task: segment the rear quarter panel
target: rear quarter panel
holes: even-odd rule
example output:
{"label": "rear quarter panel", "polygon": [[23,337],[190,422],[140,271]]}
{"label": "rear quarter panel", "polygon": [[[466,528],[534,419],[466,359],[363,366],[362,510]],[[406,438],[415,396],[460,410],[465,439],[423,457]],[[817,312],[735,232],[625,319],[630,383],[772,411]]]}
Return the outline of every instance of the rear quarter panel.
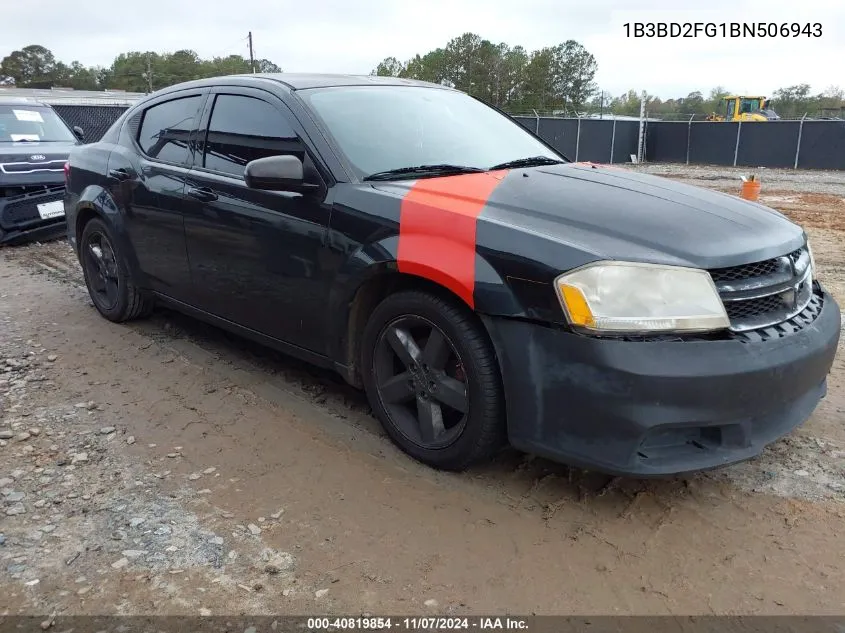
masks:
{"label": "rear quarter panel", "polygon": [[128,252],[129,246],[126,242],[120,215],[111,190],[113,185],[108,176],[109,160],[114,145],[107,143],[95,143],[76,148],[71,153],[69,160],[69,176],[65,196],[65,210],[67,218],[67,236],[72,246],[78,253],[79,241],[84,225],[90,218],[97,217],[105,221],[112,229],[124,252]]}

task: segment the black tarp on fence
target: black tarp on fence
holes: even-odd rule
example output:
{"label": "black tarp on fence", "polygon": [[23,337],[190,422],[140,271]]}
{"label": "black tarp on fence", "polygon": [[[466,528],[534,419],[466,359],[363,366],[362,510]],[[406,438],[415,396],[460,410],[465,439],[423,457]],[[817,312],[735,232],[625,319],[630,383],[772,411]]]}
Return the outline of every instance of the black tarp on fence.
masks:
{"label": "black tarp on fence", "polygon": [[[797,152],[799,168],[830,169],[845,169],[845,121],[831,120],[744,122],[746,123],[694,121],[690,122],[647,121],[645,131],[645,161],[759,167],[794,168]],[[617,120],[614,133],[612,119],[582,119],[579,127],[577,119],[517,117],[518,121],[530,131],[539,130],[541,137],[572,160],[619,163],[630,162],[630,155],[637,153],[639,121]],[[613,161],[609,159],[613,142]]]}
{"label": "black tarp on fence", "polygon": [[[572,160],[608,163],[630,162],[630,154],[637,154],[637,145],[639,121],[604,119],[581,119],[579,132],[579,120],[571,118],[546,118],[514,117],[517,121],[527,129],[536,133],[554,148]],[[611,148],[613,156],[611,161]]]}
{"label": "black tarp on fence", "polygon": [[[764,123],[743,123],[739,131],[740,135],[737,156],[737,165],[748,166],[777,167],[793,167],[794,163],[800,125],[799,121],[775,121]],[[805,130],[807,125],[805,121]]]}
{"label": "black tarp on fence", "polygon": [[834,169],[845,170],[845,121],[805,121],[802,132],[798,164],[798,168]]}
{"label": "black tarp on fence", "polygon": [[735,123],[731,122],[650,122],[647,127],[646,160],[652,162],[688,162],[694,164],[729,165],[757,167],[788,168],[796,166],[800,168],[831,169],[845,169],[845,121],[828,120],[780,121]]}
{"label": "black tarp on fence", "polygon": [[668,124],[661,122],[649,122],[646,131],[646,146],[645,153],[648,161],[659,162],[686,163],[687,159],[688,136],[690,131],[688,124]]}

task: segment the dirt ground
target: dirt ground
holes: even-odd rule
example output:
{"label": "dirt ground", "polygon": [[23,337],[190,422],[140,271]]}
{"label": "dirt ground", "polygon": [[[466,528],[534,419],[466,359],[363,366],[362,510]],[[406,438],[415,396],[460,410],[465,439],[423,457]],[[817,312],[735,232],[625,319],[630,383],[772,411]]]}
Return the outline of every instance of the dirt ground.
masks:
{"label": "dirt ground", "polygon": [[[807,424],[751,462],[693,477],[645,481],[609,478],[508,451],[490,464],[460,475],[438,473],[416,464],[393,447],[370,414],[363,396],[333,376],[177,314],[159,310],[149,321],[117,326],[99,317],[87,297],[78,265],[64,240],[0,251],[0,615],[147,614],[599,614],[838,614],[845,604],[845,354],[841,349],[830,378],[828,395]],[[845,304],[845,175],[763,174],[763,200],[808,227],[823,283]],[[739,183],[733,171],[643,166],[668,176],[736,193]]]}

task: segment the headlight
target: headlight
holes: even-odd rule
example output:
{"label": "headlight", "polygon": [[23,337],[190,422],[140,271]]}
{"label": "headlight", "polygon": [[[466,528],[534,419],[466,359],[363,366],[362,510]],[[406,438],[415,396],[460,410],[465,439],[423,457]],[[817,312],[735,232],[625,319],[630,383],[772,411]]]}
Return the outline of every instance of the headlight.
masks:
{"label": "headlight", "polygon": [[559,276],[555,283],[558,296],[569,321],[575,327],[599,333],[676,332],[697,332],[728,328],[730,321],[710,275],[706,270],[682,267],[610,261],[590,264]]}

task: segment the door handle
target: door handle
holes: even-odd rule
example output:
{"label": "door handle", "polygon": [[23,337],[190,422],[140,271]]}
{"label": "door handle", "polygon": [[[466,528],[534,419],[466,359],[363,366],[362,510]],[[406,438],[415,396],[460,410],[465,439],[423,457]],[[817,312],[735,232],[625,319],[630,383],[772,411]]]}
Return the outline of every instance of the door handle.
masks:
{"label": "door handle", "polygon": [[217,200],[218,196],[214,191],[207,187],[192,187],[187,190],[188,195],[200,201],[212,201]]}
{"label": "door handle", "polygon": [[124,168],[118,168],[114,169],[110,169],[108,172],[108,176],[116,180],[121,181],[129,179],[131,176],[130,172]]}

